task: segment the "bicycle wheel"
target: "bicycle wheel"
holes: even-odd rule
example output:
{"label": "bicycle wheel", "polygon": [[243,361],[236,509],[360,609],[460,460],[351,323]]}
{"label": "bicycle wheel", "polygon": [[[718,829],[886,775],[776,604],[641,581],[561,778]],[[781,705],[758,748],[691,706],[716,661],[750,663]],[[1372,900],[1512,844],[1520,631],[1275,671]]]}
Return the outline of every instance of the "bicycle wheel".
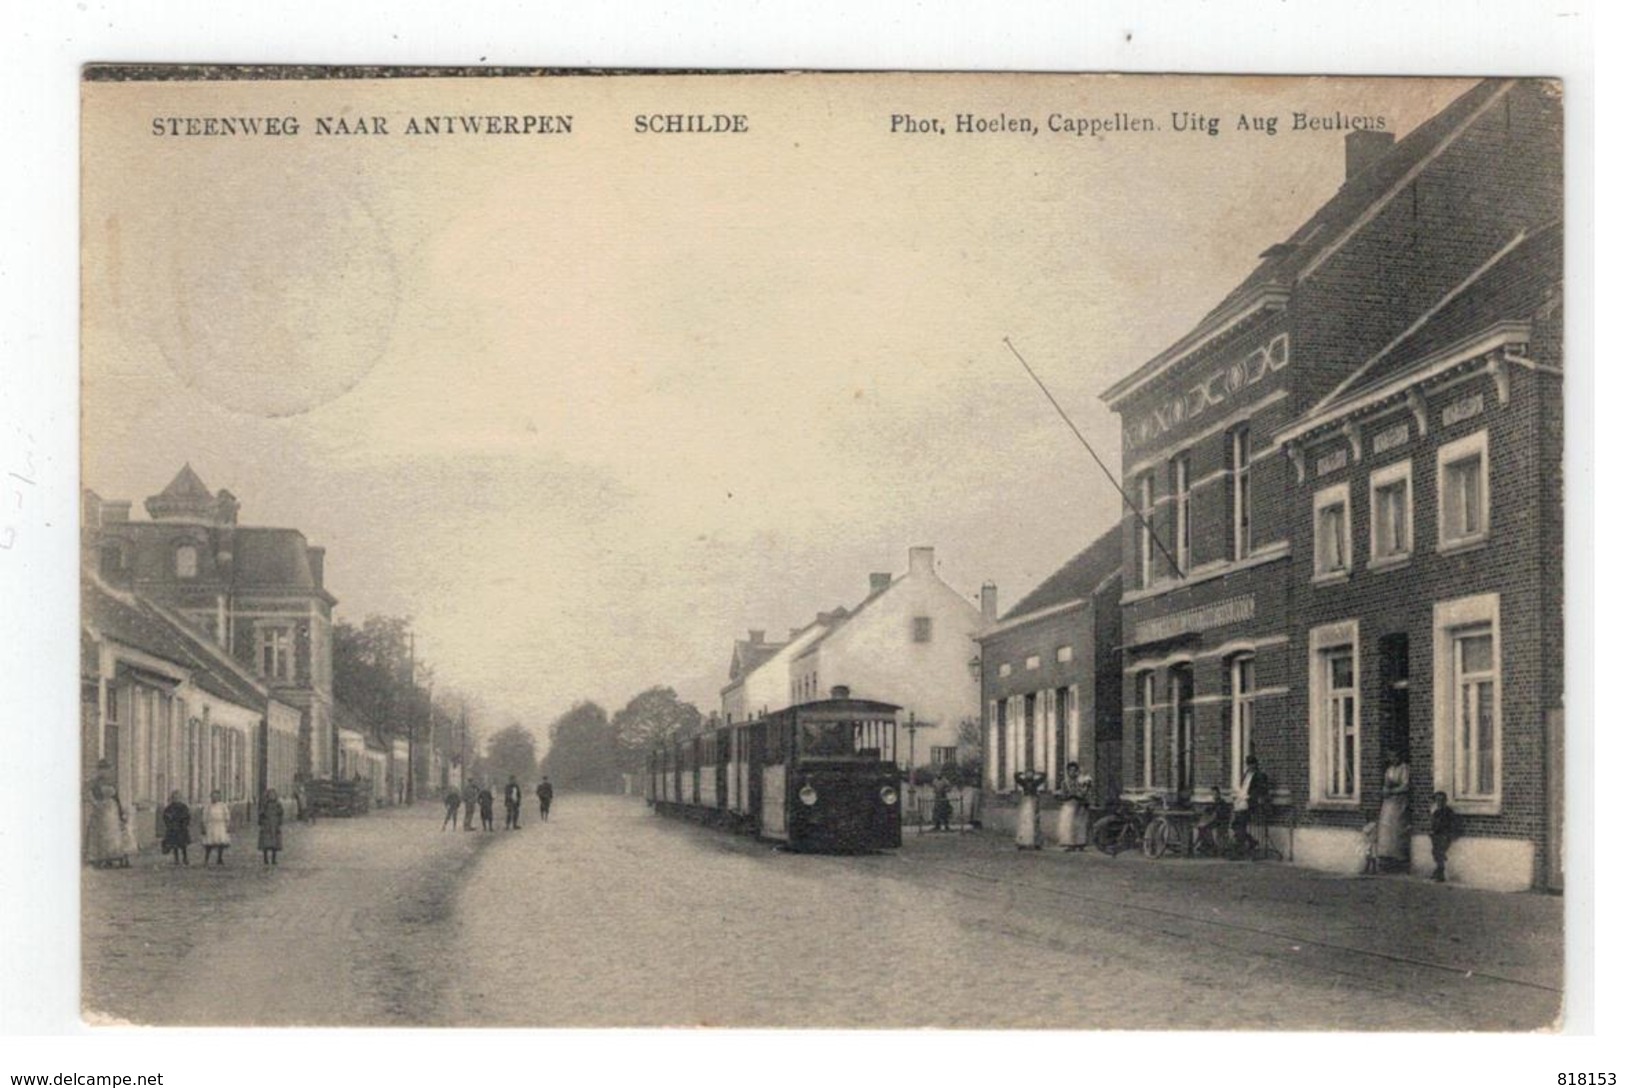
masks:
{"label": "bicycle wheel", "polygon": [[1115,853],[1115,844],[1118,827],[1112,819],[1108,818],[1097,820],[1090,833],[1091,842],[1099,852],[1110,854]]}
{"label": "bicycle wheel", "polygon": [[1115,852],[1131,851],[1140,845],[1140,835],[1131,819],[1123,823],[1115,839]]}
{"label": "bicycle wheel", "polygon": [[1143,842],[1143,852],[1150,858],[1159,859],[1165,855],[1168,849],[1171,830],[1167,820],[1161,817],[1157,817],[1147,827]]}

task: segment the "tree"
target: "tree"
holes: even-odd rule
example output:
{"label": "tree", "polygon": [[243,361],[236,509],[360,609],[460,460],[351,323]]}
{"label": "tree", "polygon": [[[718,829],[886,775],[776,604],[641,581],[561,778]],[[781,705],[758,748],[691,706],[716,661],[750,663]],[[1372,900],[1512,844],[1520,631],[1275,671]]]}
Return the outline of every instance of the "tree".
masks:
{"label": "tree", "polygon": [[432,681],[432,672],[419,662],[414,670],[411,652],[411,617],[368,615],[360,627],[342,621],[333,625],[333,697],[359,715],[380,738],[406,735],[409,729],[426,721],[425,689]]}
{"label": "tree", "polygon": [[542,769],[560,789],[618,792],[621,780],[616,765],[616,746],[613,728],[605,711],[594,702],[584,701],[577,704],[553,722],[549,729],[549,749],[542,763]]}
{"label": "tree", "polygon": [[643,768],[645,759],[650,749],[673,739],[694,735],[701,729],[703,721],[701,713],[693,704],[679,700],[672,687],[653,687],[637,695],[613,717],[611,724],[616,739],[617,767],[622,772],[639,773]]}
{"label": "tree", "polygon": [[503,783],[510,775],[526,783],[533,781],[536,776],[535,739],[532,733],[518,722],[514,722],[492,736],[488,743],[484,763],[484,775],[492,782]]}

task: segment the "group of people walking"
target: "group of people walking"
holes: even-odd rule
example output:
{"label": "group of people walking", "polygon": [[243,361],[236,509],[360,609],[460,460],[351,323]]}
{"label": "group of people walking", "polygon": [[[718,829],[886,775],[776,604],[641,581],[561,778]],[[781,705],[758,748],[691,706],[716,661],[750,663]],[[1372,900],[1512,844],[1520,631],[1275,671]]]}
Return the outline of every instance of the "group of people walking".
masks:
{"label": "group of people walking", "polygon": [[[495,797],[488,783],[482,784],[470,779],[460,791],[454,788],[448,790],[445,799],[446,810],[441,830],[457,828],[459,809],[463,816],[462,828],[467,831],[474,830],[474,814],[478,810],[482,830],[494,831],[494,807]],[[505,811],[505,830],[516,830],[521,827],[520,816],[525,793],[516,776],[510,775],[503,792]],[[544,822],[548,820],[555,789],[545,774],[535,788],[539,819]]]}
{"label": "group of people walking", "polygon": [[[99,780],[91,785],[90,811],[85,838],[86,861],[94,868],[128,868],[140,845],[115,786]],[[194,813],[180,791],[173,791],[160,816],[163,831],[160,846],[176,866],[190,866]],[[200,842],[204,849],[203,865],[213,859],[217,867],[225,865],[226,852],[232,844],[230,806],[223,801],[221,791],[215,790],[199,814]],[[283,807],[274,790],[267,790],[258,809],[258,845],[264,866],[276,866],[282,846]]]}

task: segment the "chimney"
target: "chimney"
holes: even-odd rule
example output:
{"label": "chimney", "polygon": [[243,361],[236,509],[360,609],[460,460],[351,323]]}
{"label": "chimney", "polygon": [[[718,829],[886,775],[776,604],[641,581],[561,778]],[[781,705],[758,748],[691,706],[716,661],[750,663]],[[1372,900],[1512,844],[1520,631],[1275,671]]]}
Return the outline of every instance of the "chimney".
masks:
{"label": "chimney", "polygon": [[752,629],[748,631],[749,642],[752,644],[761,644],[765,642],[765,629]]}
{"label": "chimney", "polygon": [[307,548],[307,557],[316,588],[324,588],[324,571],[325,547],[311,546]]}
{"label": "chimney", "polygon": [[218,524],[224,526],[236,526],[240,505],[233,494],[225,489],[221,489],[216,495],[216,519]]}
{"label": "chimney", "polygon": [[889,572],[874,572],[869,575],[870,591],[871,596],[879,593],[888,588],[891,582],[891,576]]}
{"label": "chimney", "polygon": [[997,620],[997,591],[995,583],[991,581],[985,581],[981,589],[980,597],[981,612],[984,619],[990,623]]}
{"label": "chimney", "polygon": [[89,489],[83,489],[81,499],[81,521],[82,529],[86,531],[93,531],[101,528],[102,518],[103,500],[93,491]]}
{"label": "chimney", "polygon": [[1345,182],[1351,180],[1385,155],[1395,144],[1395,133],[1366,130],[1356,130],[1348,133],[1345,138],[1346,175]]}
{"label": "chimney", "polygon": [[916,546],[909,549],[909,574],[934,574],[934,548],[930,546]]}

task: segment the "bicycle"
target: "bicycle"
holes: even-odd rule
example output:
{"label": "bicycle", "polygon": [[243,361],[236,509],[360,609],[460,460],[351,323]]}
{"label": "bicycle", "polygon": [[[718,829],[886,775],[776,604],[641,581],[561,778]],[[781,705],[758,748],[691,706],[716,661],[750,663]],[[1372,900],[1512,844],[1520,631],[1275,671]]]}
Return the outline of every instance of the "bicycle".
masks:
{"label": "bicycle", "polygon": [[1140,801],[1124,798],[1108,804],[1093,824],[1090,835],[1092,844],[1100,851],[1111,856],[1143,846],[1146,831],[1156,817],[1158,799],[1153,796]]}

